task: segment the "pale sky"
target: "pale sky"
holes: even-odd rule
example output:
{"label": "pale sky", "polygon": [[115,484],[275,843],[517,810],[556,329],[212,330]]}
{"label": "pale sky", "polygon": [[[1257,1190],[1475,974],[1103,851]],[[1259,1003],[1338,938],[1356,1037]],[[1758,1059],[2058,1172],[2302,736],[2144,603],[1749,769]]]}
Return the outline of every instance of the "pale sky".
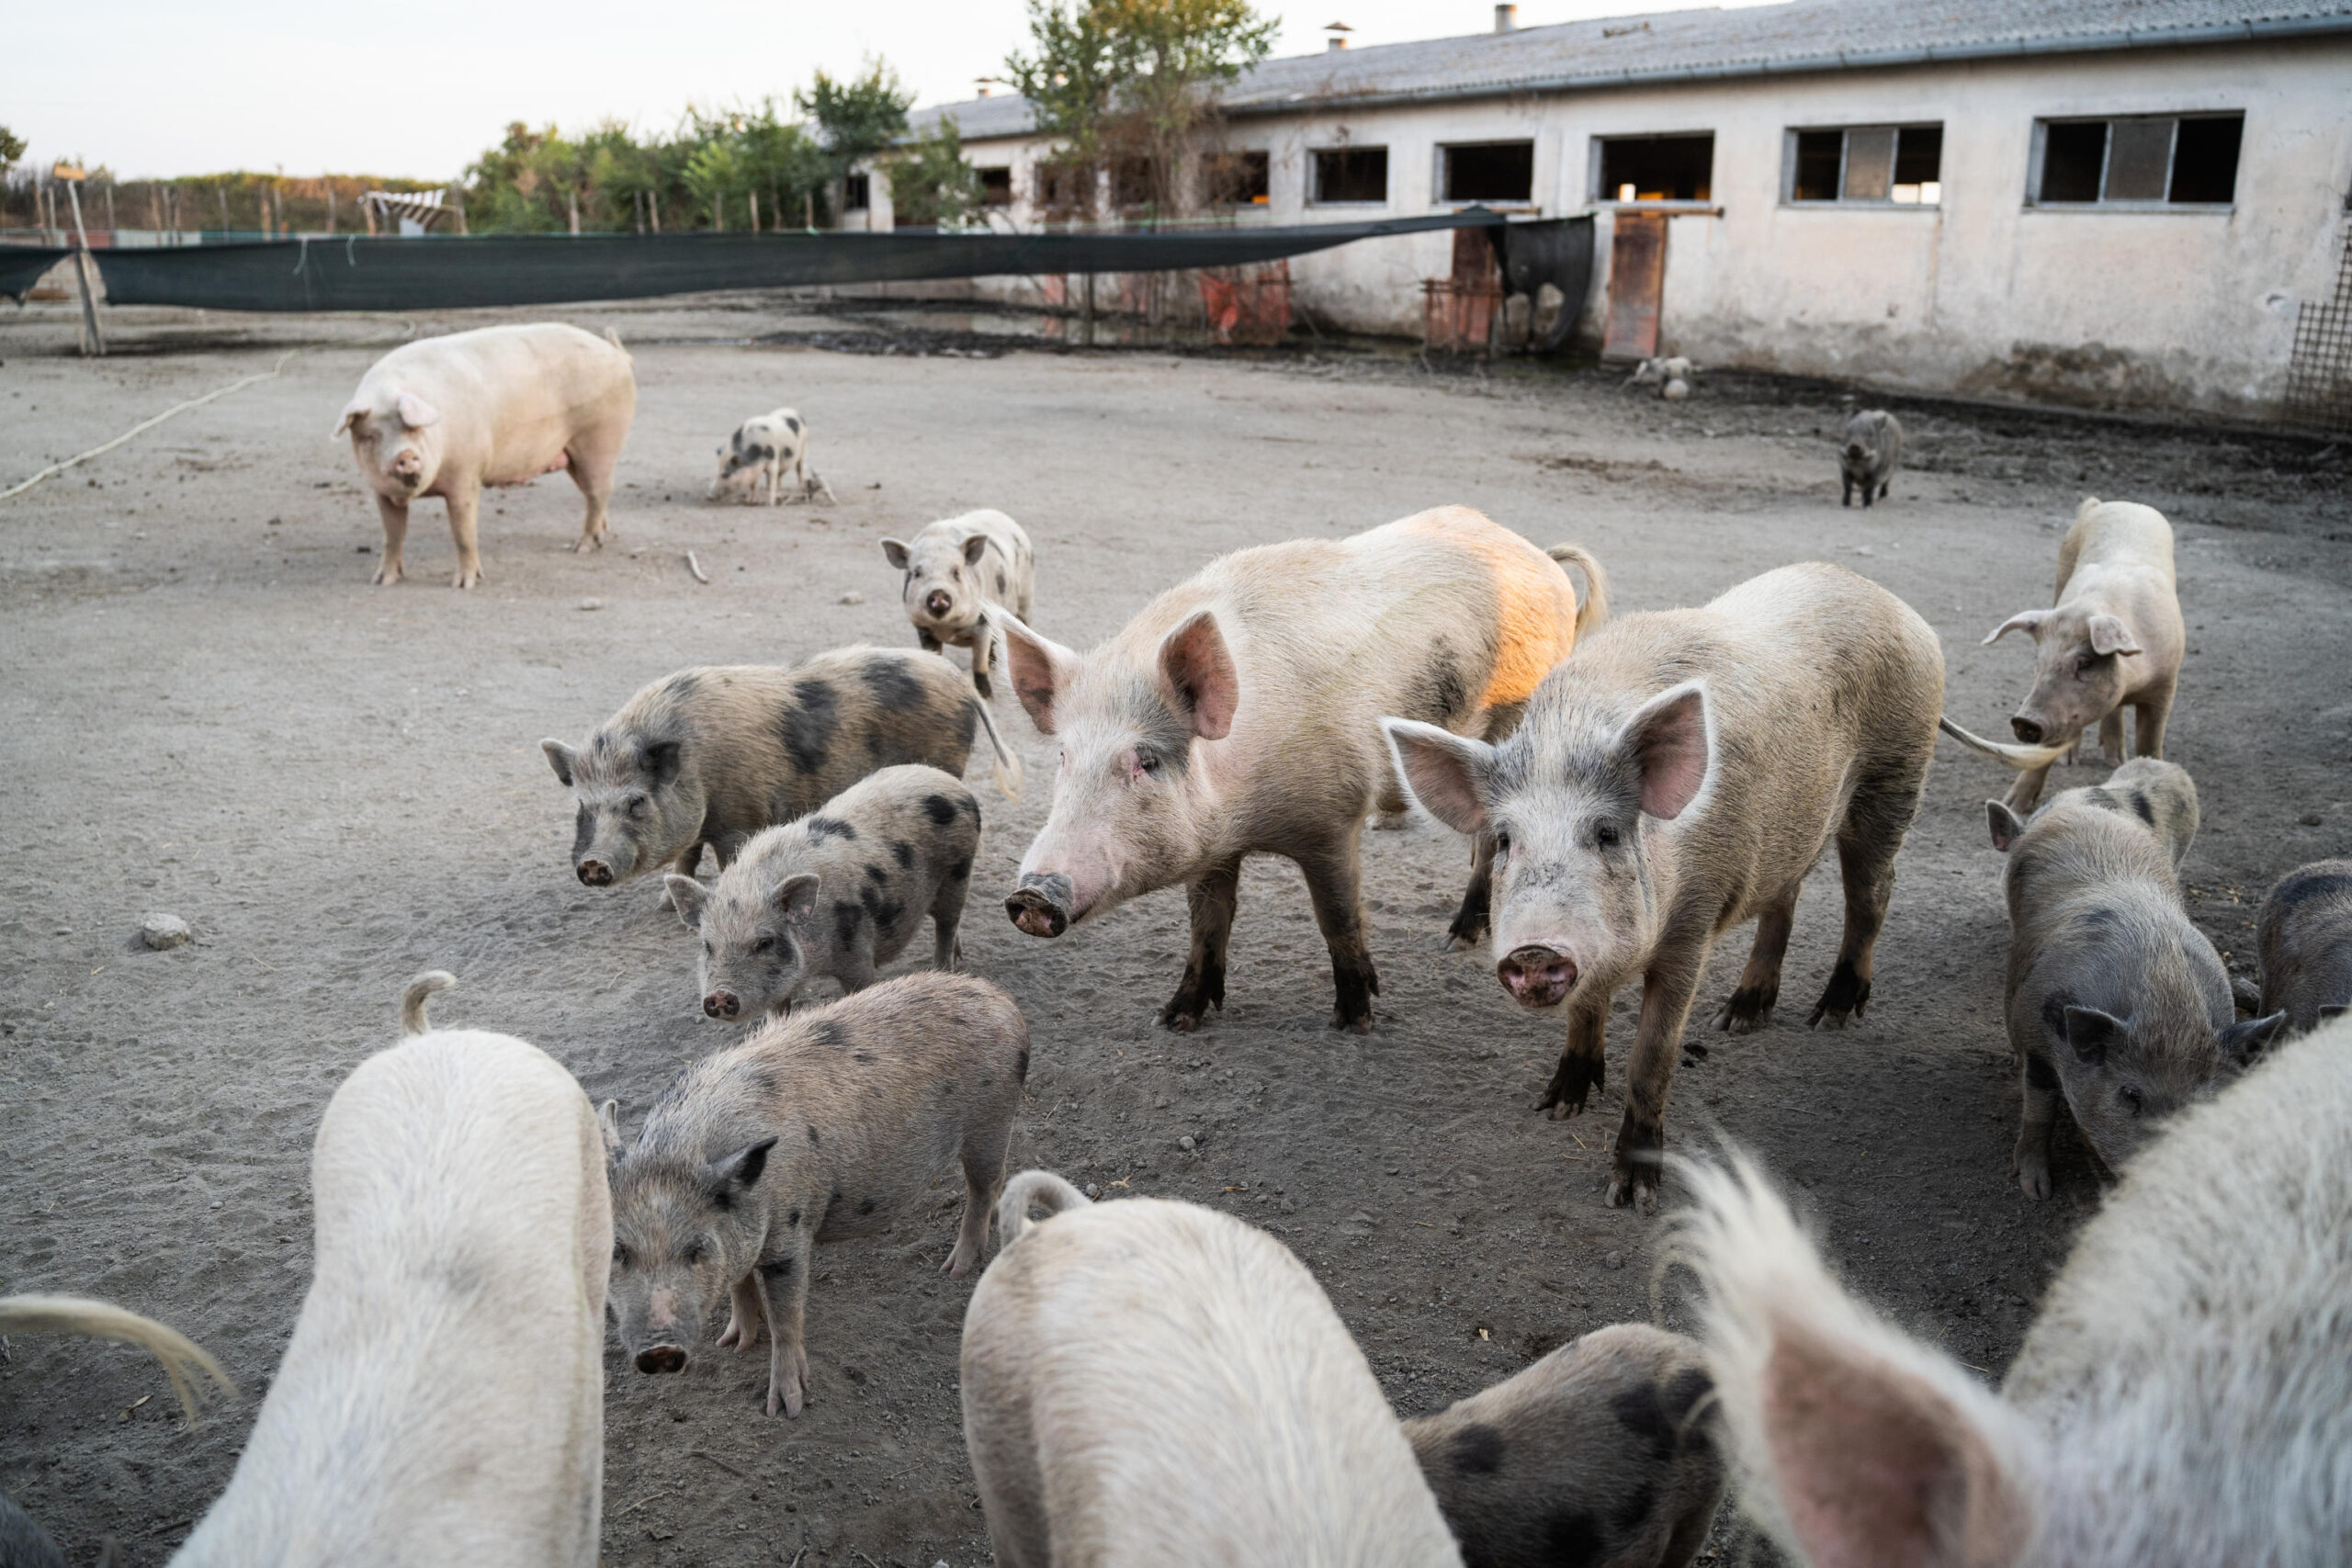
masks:
{"label": "pale sky", "polygon": [[[927,103],[964,100],[1027,38],[1023,0],[862,0],[753,4],[746,0],[372,0],[366,4],[283,0],[118,0],[100,8],[23,0],[6,7],[7,45],[0,53],[0,120],[29,143],[28,163],[78,156],[129,178],[239,168],[452,179],[514,119],[575,130],[614,117],[645,129],[669,129],[687,102],[718,105],[787,96],[820,66],[842,74],[878,52]],[[1326,23],[1349,22],[1356,46],[1487,31],[1492,27],[1492,0],[1310,0],[1317,9],[1259,0],[1283,21],[1277,54],[1320,51]],[[1672,0],[1532,0],[1521,6],[1521,26],[1678,7]]]}

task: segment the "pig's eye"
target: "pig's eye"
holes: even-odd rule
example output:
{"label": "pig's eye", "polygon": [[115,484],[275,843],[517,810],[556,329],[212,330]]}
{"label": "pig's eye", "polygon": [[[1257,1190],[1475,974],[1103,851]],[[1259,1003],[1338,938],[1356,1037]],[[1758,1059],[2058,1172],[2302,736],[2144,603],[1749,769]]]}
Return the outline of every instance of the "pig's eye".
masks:
{"label": "pig's eye", "polygon": [[1156,753],[1147,750],[1138,750],[1136,759],[1136,764],[1138,771],[1147,775],[1157,775],[1161,768],[1161,760]]}
{"label": "pig's eye", "polygon": [[1510,838],[1508,831],[1498,829],[1495,833],[1496,854],[1498,859],[1509,854],[1510,847]]}
{"label": "pig's eye", "polygon": [[630,1254],[626,1245],[617,1241],[614,1245],[612,1257],[615,1266],[626,1268],[630,1264]]}
{"label": "pig's eye", "polygon": [[628,799],[625,808],[628,816],[634,818],[642,817],[650,803],[647,795],[641,794],[632,795]]}
{"label": "pig's eye", "polygon": [[698,1238],[686,1244],[682,1252],[682,1260],[690,1266],[698,1265],[707,1259],[708,1253],[708,1247],[703,1240]]}
{"label": "pig's eye", "polygon": [[1593,830],[1592,840],[1595,848],[1605,852],[1618,847],[1622,840],[1620,830],[1613,823],[1602,822],[1596,825]]}
{"label": "pig's eye", "polygon": [[2073,672],[2077,679],[2086,677],[2093,668],[2095,660],[2091,655],[2077,655],[2073,661]]}
{"label": "pig's eye", "polygon": [[2119,1099],[2127,1113],[2135,1118],[2141,1115],[2143,1108],[2142,1095],[2137,1089],[2128,1085],[2120,1088],[2118,1093]]}
{"label": "pig's eye", "polygon": [[762,936],[752,942],[752,952],[757,953],[765,953],[773,950],[775,944],[774,937],[769,936]]}
{"label": "pig's eye", "polygon": [[702,951],[706,956],[714,955],[715,950],[711,942],[705,940],[702,943]]}

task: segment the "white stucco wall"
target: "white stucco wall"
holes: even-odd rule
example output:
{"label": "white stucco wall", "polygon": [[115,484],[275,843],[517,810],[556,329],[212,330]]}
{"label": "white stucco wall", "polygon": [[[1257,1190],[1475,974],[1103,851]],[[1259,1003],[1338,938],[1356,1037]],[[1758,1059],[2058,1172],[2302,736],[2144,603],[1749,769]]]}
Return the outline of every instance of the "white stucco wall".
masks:
{"label": "white stucco wall", "polygon": [[[1298,222],[1432,211],[1440,143],[1532,137],[1537,211],[1551,217],[1588,211],[1591,139],[1612,135],[1713,130],[1712,213],[1671,220],[1661,344],[1708,364],[1861,379],[1894,387],[2259,415],[2281,398],[2297,300],[2324,299],[2333,289],[2352,182],[2352,38],[1973,62],[1397,108],[1233,118],[1227,143],[1271,152],[1271,201],[1243,221]],[[2036,118],[2241,109],[2245,118],[2233,204],[2227,211],[2070,211],[2031,208],[2025,199]],[[1790,206],[1780,200],[1788,127],[1942,122],[1942,202],[1938,208]],[[1292,261],[1297,298],[1325,319],[1359,331],[1418,333],[1420,280],[1447,273],[1452,236],[1441,233],[1363,243]],[[1389,148],[1389,200],[1382,207],[1306,205],[1308,150],[1345,142]],[[967,141],[975,164],[1014,164],[1017,197],[1032,194],[1035,142]],[[1609,220],[1603,216],[1596,303],[1605,288]]]}

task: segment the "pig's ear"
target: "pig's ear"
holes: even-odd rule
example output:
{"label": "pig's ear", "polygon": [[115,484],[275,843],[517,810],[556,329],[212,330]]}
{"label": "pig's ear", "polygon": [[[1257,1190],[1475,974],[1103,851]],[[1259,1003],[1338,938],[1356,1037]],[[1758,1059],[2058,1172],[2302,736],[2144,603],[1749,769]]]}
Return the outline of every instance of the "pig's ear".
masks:
{"label": "pig's ear", "polygon": [[648,742],[642,749],[640,764],[654,788],[666,785],[674,781],[680,771],[681,741],[672,739]]}
{"label": "pig's ear", "polygon": [[2090,644],[2094,652],[2100,656],[2115,655],[2136,656],[2143,651],[2133,637],[2129,628],[2118,616],[2102,614],[2091,616],[2087,627]]}
{"label": "pig's ear", "polygon": [[1076,678],[1082,662],[1073,651],[1036,634],[1018,618],[1007,613],[1001,618],[1007,644],[1007,660],[1016,694],[1040,733],[1049,735],[1055,733],[1057,701]]}
{"label": "pig's ear", "polygon": [[1182,708],[1188,711],[1194,733],[1206,739],[1223,739],[1229,733],[1240,695],[1238,673],[1213,612],[1203,609],[1168,635],[1159,650],[1159,671]]}
{"label": "pig's ear", "polygon": [[1456,735],[1437,726],[1396,717],[1384,717],[1381,722],[1398,773],[1414,800],[1437,819],[1459,832],[1472,835],[1487,825],[1485,798],[1496,750],[1483,741]]}
{"label": "pig's ear", "polygon": [[989,541],[987,536],[976,534],[966,540],[962,547],[963,559],[967,565],[977,567],[987,548]]}
{"label": "pig's ear", "polygon": [[664,886],[682,922],[689,928],[698,930],[708,901],[707,890],[695,877],[672,872],[664,876]]}
{"label": "pig's ear", "polygon": [[1646,702],[1627,722],[1617,740],[1619,750],[1632,761],[1640,780],[1640,809],[1651,817],[1670,820],[1679,816],[1699,794],[1711,773],[1711,740],[1704,688],[1695,680],[1669,689]]}
{"label": "pig's ear", "polygon": [[2105,1062],[2109,1049],[2128,1043],[2129,1028],[2120,1019],[2097,1009],[2067,1005],[2062,1015],[2063,1034],[2077,1058],[2086,1065],[2097,1066]]}
{"label": "pig's ear", "polygon": [[1887,1325],[1832,1280],[1787,1206],[1743,1159],[1730,1171],[1702,1167],[1690,1176],[1696,1205],[1679,1223],[1679,1248],[1705,1285],[1705,1337],[1725,1442],[1750,1481],[1742,1500],[1803,1560],[1820,1564],[1902,1564],[1908,1568],[2007,1568],[2020,1561],[2036,1535],[2041,1513],[2035,1441],[2007,1408],[1947,1358]]}
{"label": "pig's ear", "polygon": [[355,399],[345,407],[331,437],[339,437],[370,412],[368,405],[362,400]]}
{"label": "pig's ear", "polygon": [[1996,799],[1984,802],[1992,842],[1996,850],[2006,853],[2024,830],[2025,823],[2005,802]]}
{"label": "pig's ear", "polygon": [[2264,1017],[2233,1023],[2221,1032],[2217,1043],[2221,1054],[2225,1060],[2241,1067],[2250,1066],[2283,1033],[2288,1015],[2282,1010]]}
{"label": "pig's ear", "polygon": [[881,541],[881,547],[888,562],[892,568],[903,571],[908,570],[910,563],[910,550],[907,544],[894,538],[886,538]]}
{"label": "pig's ear", "polygon": [[415,393],[403,392],[399,395],[397,408],[402,424],[410,429],[420,428],[438,423],[442,417],[440,411],[433,404]]}
{"label": "pig's ear", "polygon": [[723,1208],[756,1186],[762,1176],[770,1152],[779,1139],[771,1134],[713,1164],[711,1189],[713,1197]]}
{"label": "pig's ear", "polygon": [[788,918],[804,916],[814,908],[821,881],[817,874],[805,872],[787,877],[774,888],[770,895],[770,902],[779,912]]}
{"label": "pig's ear", "polygon": [[540,746],[553,771],[564,786],[573,787],[577,753],[573,748],[557,739],[548,739],[541,741]]}
{"label": "pig's ear", "polygon": [[2344,1018],[2352,1008],[2343,1003],[2323,1005],[2315,1010],[2319,1023],[2328,1023]]}
{"label": "pig's ear", "polygon": [[2041,626],[2050,618],[2052,612],[2045,610],[2031,610],[2014,615],[1996,628],[1983,639],[1982,645],[1989,645],[2012,630],[2020,630],[2038,637]]}
{"label": "pig's ear", "polygon": [[623,1151],[623,1140],[618,1122],[617,1100],[609,1099],[597,1107],[597,1121],[606,1155],[608,1159],[617,1158]]}

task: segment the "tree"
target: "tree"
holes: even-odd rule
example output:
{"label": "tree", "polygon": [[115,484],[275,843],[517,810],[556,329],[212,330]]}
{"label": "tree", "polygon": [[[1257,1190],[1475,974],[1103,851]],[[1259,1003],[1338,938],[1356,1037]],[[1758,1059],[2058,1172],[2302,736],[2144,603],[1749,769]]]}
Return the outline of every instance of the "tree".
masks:
{"label": "tree", "polygon": [[902,87],[894,71],[879,59],[869,61],[862,76],[837,81],[820,68],[815,73],[810,89],[795,95],[796,105],[816,123],[819,144],[831,163],[833,178],[846,173],[854,163],[886,150],[908,130],[907,113],[915,96]]}
{"label": "tree", "polygon": [[922,226],[959,223],[968,219],[980,206],[982,193],[978,173],[963,157],[957,124],[950,115],[942,117],[933,135],[917,140],[886,164],[895,222]]}
{"label": "tree", "polygon": [[27,149],[28,144],[4,125],[0,125],[0,176],[5,176],[16,164]]}
{"label": "tree", "polygon": [[1220,91],[1270,52],[1278,22],[1260,16],[1247,0],[1029,0],[1033,52],[1007,57],[1006,76],[1036,107],[1040,128],[1062,140],[1067,154],[1091,168],[1137,169],[1156,215],[1179,215],[1193,208],[1199,154],[1217,122]]}

